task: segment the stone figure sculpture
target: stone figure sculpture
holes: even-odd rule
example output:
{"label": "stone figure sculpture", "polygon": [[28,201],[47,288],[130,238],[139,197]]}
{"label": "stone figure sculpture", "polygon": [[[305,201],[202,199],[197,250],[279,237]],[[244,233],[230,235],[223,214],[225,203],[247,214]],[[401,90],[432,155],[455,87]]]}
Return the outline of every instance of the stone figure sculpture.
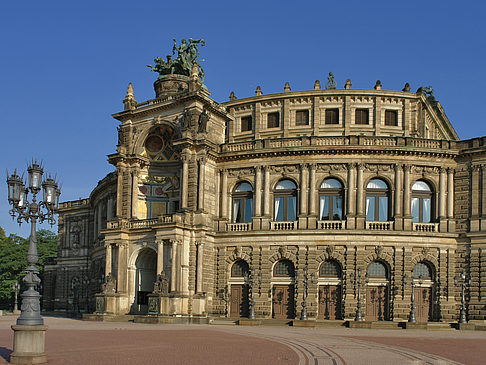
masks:
{"label": "stone figure sculpture", "polygon": [[169,282],[168,278],[164,271],[163,271],[157,276],[157,280],[154,284],[154,293],[158,294],[162,294],[164,295],[168,294]]}
{"label": "stone figure sculpture", "polygon": [[175,74],[179,75],[190,76],[194,65],[196,65],[199,71],[199,75],[202,81],[204,80],[204,71],[199,63],[199,54],[198,45],[205,46],[205,41],[202,39],[196,39],[189,38],[187,42],[186,38],[181,40],[181,43],[178,47],[175,37],[172,52],[173,56],[177,51],[177,58],[174,59],[171,55],[166,55],[166,61],[162,58],[158,57],[154,59],[155,65],[146,65],[153,71],[159,73],[159,78],[164,75],[171,75]]}
{"label": "stone figure sculpture", "polygon": [[102,285],[102,292],[106,294],[111,293],[115,293],[116,289],[116,281],[110,272],[106,278],[104,283]]}
{"label": "stone figure sculpture", "polygon": [[331,72],[329,72],[328,80],[326,84],[326,88],[327,90],[332,89],[336,89],[336,84],[333,73]]}
{"label": "stone figure sculpture", "polygon": [[207,130],[207,122],[208,122],[210,118],[209,114],[206,109],[205,107],[199,116],[198,123],[198,132],[206,132]]}
{"label": "stone figure sculpture", "polygon": [[422,86],[417,91],[429,96],[433,97],[434,91],[432,87],[433,86],[426,86],[428,87]]}

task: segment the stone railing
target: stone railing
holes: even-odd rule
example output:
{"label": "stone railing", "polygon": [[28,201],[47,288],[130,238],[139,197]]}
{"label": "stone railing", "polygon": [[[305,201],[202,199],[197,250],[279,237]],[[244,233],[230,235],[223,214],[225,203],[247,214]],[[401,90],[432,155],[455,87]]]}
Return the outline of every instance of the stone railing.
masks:
{"label": "stone railing", "polygon": [[162,215],[155,218],[136,220],[127,220],[123,219],[111,221],[107,222],[107,229],[122,229],[120,228],[129,229],[139,229],[148,228],[155,225],[167,223],[173,223],[173,215]]}
{"label": "stone railing", "polygon": [[394,229],[394,222],[386,221],[366,221],[366,229],[370,230],[389,231]]}
{"label": "stone railing", "polygon": [[415,232],[438,232],[439,226],[439,224],[437,223],[419,223],[413,222],[412,225],[412,230]]}
{"label": "stone railing", "polygon": [[73,207],[79,207],[84,206],[89,204],[89,199],[85,198],[86,199],[82,199],[71,201],[70,201],[59,203],[59,208],[61,209]]}
{"label": "stone railing", "polygon": [[277,231],[290,230],[294,230],[298,229],[298,225],[296,221],[281,221],[277,222],[270,222],[270,229],[273,230]]}
{"label": "stone railing", "polygon": [[354,146],[401,147],[421,148],[434,149],[445,149],[456,148],[456,141],[437,140],[398,136],[352,136],[307,136],[284,138],[278,138],[260,139],[248,141],[229,143],[221,145],[221,152],[231,152],[252,151],[260,149],[269,149],[289,147],[346,146]]}
{"label": "stone railing", "polygon": [[226,228],[227,231],[230,232],[242,232],[251,231],[252,229],[252,223],[250,222],[248,223],[227,223]]}
{"label": "stone railing", "polygon": [[318,229],[327,230],[341,230],[345,228],[345,222],[343,221],[318,221],[317,223],[317,227]]}

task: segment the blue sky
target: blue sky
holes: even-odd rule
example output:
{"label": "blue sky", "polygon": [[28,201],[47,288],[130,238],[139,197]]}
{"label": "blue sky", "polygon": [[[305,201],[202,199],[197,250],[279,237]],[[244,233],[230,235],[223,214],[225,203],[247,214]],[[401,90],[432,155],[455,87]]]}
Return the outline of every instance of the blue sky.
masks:
{"label": "blue sky", "polygon": [[[36,157],[45,161],[46,171],[57,173],[63,183],[62,200],[71,200],[88,196],[99,180],[114,169],[106,162],[106,155],[115,152],[118,122],[110,115],[121,110],[128,82],[133,82],[136,100],[140,102],[154,97],[153,86],[156,76],[145,65],[153,63],[153,58],[171,53],[173,38],[204,38],[207,45],[200,50],[206,75],[206,84],[216,102],[227,101],[231,90],[240,98],[254,95],[257,85],[266,93],[281,92],[287,80],[293,90],[310,90],[317,78],[324,85],[329,71],[334,72],[338,88],[342,88],[347,78],[351,79],[353,88],[364,89],[373,87],[378,78],[386,90],[401,90],[407,81],[414,91],[421,85],[431,85],[461,139],[486,135],[484,108],[486,33],[484,26],[486,4],[478,1],[409,1],[405,2],[383,1],[256,1],[234,2],[172,1],[87,1],[83,2],[53,1],[3,2],[0,17],[0,96],[2,133],[0,146],[1,168],[25,170],[27,160]],[[9,218],[6,182],[0,184],[0,224],[6,232],[28,236],[29,228],[24,224],[21,229]]]}

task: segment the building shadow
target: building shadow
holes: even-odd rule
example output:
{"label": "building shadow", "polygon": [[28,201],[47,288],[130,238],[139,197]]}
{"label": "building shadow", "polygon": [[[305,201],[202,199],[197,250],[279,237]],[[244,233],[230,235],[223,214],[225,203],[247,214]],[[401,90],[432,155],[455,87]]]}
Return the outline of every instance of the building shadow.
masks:
{"label": "building shadow", "polygon": [[0,347],[0,356],[8,362],[10,358],[11,353],[13,352],[12,350],[5,347]]}

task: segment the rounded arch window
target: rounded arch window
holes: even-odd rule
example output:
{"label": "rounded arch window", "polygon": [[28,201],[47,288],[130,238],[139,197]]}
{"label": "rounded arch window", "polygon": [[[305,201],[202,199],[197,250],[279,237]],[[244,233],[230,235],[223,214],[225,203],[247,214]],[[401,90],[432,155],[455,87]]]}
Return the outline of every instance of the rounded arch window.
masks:
{"label": "rounded arch window", "polygon": [[386,267],[383,263],[378,261],[374,261],[369,265],[367,270],[367,274],[369,278],[388,278],[388,271]]}
{"label": "rounded arch window", "polygon": [[274,217],[275,221],[295,221],[297,217],[297,186],[292,180],[286,179],[278,182],[275,188],[274,195]]}
{"label": "rounded arch window", "polygon": [[342,183],[338,180],[334,178],[326,178],[322,183],[319,190],[319,220],[343,220],[343,201],[344,191]]}
{"label": "rounded arch window", "polygon": [[433,279],[432,270],[430,266],[427,263],[423,262],[418,262],[414,267],[412,271],[412,278],[419,278],[427,280],[431,280]]}
{"label": "rounded arch window", "polygon": [[238,223],[244,223],[251,222],[253,213],[253,187],[247,182],[240,182],[235,186],[232,197],[233,209],[232,215],[233,217],[233,222]]}
{"label": "rounded arch window", "polygon": [[231,272],[231,277],[244,277],[248,274],[249,270],[249,266],[247,262],[243,260],[238,260],[232,265]]}
{"label": "rounded arch window", "polygon": [[321,264],[319,271],[319,277],[337,278],[341,278],[342,274],[341,266],[340,265],[337,261],[333,260],[327,260]]}
{"label": "rounded arch window", "polygon": [[416,222],[427,223],[431,222],[432,216],[432,205],[433,195],[432,190],[428,183],[418,180],[412,186],[411,208],[412,222]]}
{"label": "rounded arch window", "polygon": [[295,276],[295,272],[294,265],[291,261],[287,260],[280,260],[275,264],[274,268],[273,273],[275,277],[293,277]]}
{"label": "rounded arch window", "polygon": [[366,221],[389,221],[389,189],[387,183],[381,179],[376,178],[369,181],[366,188]]}

